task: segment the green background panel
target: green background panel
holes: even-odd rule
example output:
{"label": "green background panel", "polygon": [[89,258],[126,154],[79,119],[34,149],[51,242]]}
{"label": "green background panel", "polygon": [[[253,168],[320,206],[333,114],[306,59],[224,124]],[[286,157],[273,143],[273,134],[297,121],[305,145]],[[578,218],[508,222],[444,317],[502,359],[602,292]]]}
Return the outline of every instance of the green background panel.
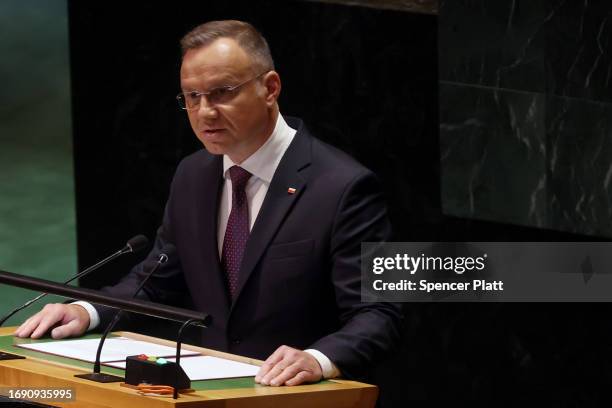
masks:
{"label": "green background panel", "polygon": [[[76,239],[70,101],[68,21],[66,0],[34,0],[30,1],[4,0],[0,3],[0,76],[3,80],[0,95],[0,269],[56,281],[65,280],[76,272]],[[0,315],[33,296],[36,292],[0,285]],[[17,324],[40,307],[33,306],[30,310],[16,315],[7,324]],[[46,302],[61,299],[56,297],[49,297]]]}

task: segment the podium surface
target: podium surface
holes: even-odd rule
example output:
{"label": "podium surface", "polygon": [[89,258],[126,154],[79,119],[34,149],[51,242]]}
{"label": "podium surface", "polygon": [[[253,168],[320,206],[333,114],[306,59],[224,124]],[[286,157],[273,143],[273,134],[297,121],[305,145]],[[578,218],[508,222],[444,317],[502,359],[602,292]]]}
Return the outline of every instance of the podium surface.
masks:
{"label": "podium surface", "polygon": [[[361,408],[374,407],[378,393],[377,386],[346,380],[326,380],[318,383],[289,387],[285,386],[277,387],[263,386],[255,383],[253,377],[197,381],[192,382],[193,393],[181,394],[177,400],[165,397],[142,396],[132,389],[123,386],[119,383],[98,383],[74,377],[74,375],[91,372],[93,364],[69,358],[54,356],[13,346],[15,342],[25,341],[11,336],[15,328],[0,328],[0,350],[27,357],[23,359],[0,361],[0,387],[41,389],[62,388],[71,388],[74,393],[74,400],[65,402],[51,401],[40,401],[46,404],[61,407],[89,407],[93,408],[122,407],[136,408],[203,407],[251,408],[266,407],[314,407]],[[260,365],[262,361],[184,344],[183,348],[200,352],[200,354],[226,358],[237,361]],[[128,332],[116,332],[121,336],[175,347],[174,342]],[[124,376],[124,370],[103,366],[102,372]]]}

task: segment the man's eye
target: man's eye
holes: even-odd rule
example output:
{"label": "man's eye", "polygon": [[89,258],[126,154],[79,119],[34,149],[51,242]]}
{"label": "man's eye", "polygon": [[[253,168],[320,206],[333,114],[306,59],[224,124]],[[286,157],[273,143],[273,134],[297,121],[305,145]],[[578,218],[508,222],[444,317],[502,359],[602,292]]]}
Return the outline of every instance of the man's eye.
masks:
{"label": "man's eye", "polygon": [[186,99],[192,102],[198,101],[200,98],[200,94],[197,92],[190,92],[185,94]]}
{"label": "man's eye", "polygon": [[210,90],[209,97],[210,100],[216,102],[222,102],[226,100],[231,97],[232,93],[232,89],[228,87],[219,87],[221,88],[217,88]]}

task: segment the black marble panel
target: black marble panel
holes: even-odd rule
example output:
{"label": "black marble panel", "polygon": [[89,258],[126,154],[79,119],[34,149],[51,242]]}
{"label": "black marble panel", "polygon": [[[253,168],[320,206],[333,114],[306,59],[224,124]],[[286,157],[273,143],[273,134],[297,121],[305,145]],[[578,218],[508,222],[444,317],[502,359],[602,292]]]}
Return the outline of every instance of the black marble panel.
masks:
{"label": "black marble panel", "polygon": [[434,14],[438,13],[438,0],[305,0],[308,1],[313,1],[327,3],[331,3],[355,6],[368,7],[380,9],[385,9],[403,11],[419,13]]}
{"label": "black marble panel", "polygon": [[612,101],[612,22],[612,5],[609,1],[525,0],[482,1],[468,0],[441,0],[439,15],[439,36],[440,80],[498,87],[604,101]]}
{"label": "black marble panel", "polygon": [[[612,4],[608,1],[528,0],[509,0],[494,2],[468,0],[440,1],[439,36],[439,67],[441,87],[441,151],[456,149],[442,157],[442,206],[445,213],[463,217],[521,224],[597,236],[612,236],[612,229],[606,223],[610,217],[609,164],[612,160],[612,151],[608,146],[610,135],[610,103],[612,99]],[[504,147],[496,138],[498,133],[518,132],[507,127],[513,118],[504,112],[523,112],[527,103],[523,98],[538,100],[538,115],[531,127],[532,132],[542,132],[538,139],[545,145],[542,155],[546,163],[546,176],[539,166],[536,179],[532,172],[534,163],[525,159],[511,146]],[[491,171],[490,145],[498,147],[514,164],[514,170],[500,166]],[[463,133],[464,145],[455,140],[456,148],[448,138],[450,128]],[[465,124],[457,128],[446,123],[449,117],[455,117],[454,122]],[[505,184],[498,183],[500,172],[505,175]],[[524,97],[499,98],[495,95],[515,95]],[[500,111],[500,100],[508,105]],[[448,88],[452,84],[469,86]],[[472,101],[464,105],[455,101]]]}
{"label": "black marble panel", "polygon": [[612,96],[612,2],[606,0],[584,1],[570,1],[550,0],[554,5],[555,14],[548,24],[546,30],[546,59],[548,88],[549,92],[556,95],[582,98],[611,102]]}
{"label": "black marble panel", "polygon": [[546,214],[546,154],[545,131],[545,98],[540,94],[502,90],[471,86],[440,83],[440,147],[442,179],[441,184],[443,212],[449,215],[540,227],[548,226]]}
{"label": "black marble panel", "polygon": [[551,224],[553,228],[570,232],[601,236],[612,236],[612,104],[601,103],[570,98],[550,97],[547,102],[547,117],[548,181],[547,196]]}
{"label": "black marble panel", "polygon": [[484,0],[441,0],[439,14],[439,70],[440,80],[538,92],[545,91],[545,72],[544,53],[546,41],[544,25],[550,14],[550,5],[543,1],[521,0],[488,1]]}

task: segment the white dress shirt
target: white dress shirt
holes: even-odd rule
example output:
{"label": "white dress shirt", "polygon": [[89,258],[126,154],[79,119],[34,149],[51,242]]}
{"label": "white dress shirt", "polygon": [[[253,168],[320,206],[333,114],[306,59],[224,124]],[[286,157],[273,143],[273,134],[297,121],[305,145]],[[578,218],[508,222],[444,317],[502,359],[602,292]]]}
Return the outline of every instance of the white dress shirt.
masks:
{"label": "white dress shirt", "polygon": [[[290,127],[279,113],[275,127],[270,137],[259,149],[239,165],[252,174],[245,188],[249,212],[249,229],[251,230],[258,215],[272,179],[280,161],[296,134],[296,130]],[[219,255],[221,259],[223,242],[226,228],[232,205],[232,183],[229,174],[229,168],[236,165],[227,155],[223,155],[223,173],[224,181],[219,210],[217,238]],[[314,349],[304,350],[314,357],[320,364],[324,378],[333,378],[340,375],[339,369],[333,364],[329,358],[319,351]],[[89,330],[96,328],[100,321],[99,315],[94,307],[88,302],[79,301],[72,303],[80,305],[86,309],[90,318]]]}
{"label": "white dress shirt", "polygon": [[[296,130],[290,128],[279,113],[274,130],[266,142],[255,152],[238,166],[252,174],[245,187],[249,213],[249,229],[251,231],[277,167],[285,152],[296,134]],[[230,177],[229,169],[236,164],[227,155],[223,155],[223,174],[224,180],[219,209],[217,237],[219,256],[221,258],[225,232],[232,205],[232,182]]]}

